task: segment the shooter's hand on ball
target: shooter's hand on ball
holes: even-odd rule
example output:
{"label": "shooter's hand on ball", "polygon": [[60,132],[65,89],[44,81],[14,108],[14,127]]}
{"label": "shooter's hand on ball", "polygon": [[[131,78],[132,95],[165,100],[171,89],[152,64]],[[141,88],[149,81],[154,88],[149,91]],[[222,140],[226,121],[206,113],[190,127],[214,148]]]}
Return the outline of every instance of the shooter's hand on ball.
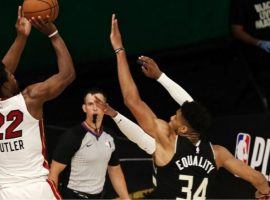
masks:
{"label": "shooter's hand on ball", "polygon": [[15,27],[17,31],[17,36],[19,36],[27,38],[29,35],[31,31],[31,24],[23,15],[22,11],[22,7],[20,5],[18,8],[18,15],[17,20],[15,26]]}
{"label": "shooter's hand on ball", "polygon": [[51,16],[47,16],[47,19],[44,19],[40,16],[37,17],[39,18],[32,17],[30,21],[33,26],[38,30],[44,34],[50,37],[52,34],[57,33],[57,29],[55,25],[51,22],[47,22],[50,17]]}

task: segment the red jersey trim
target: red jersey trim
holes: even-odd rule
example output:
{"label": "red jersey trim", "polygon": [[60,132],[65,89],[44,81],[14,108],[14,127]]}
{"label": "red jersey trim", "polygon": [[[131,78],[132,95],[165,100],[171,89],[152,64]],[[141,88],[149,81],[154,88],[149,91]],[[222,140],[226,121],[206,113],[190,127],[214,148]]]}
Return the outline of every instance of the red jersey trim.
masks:
{"label": "red jersey trim", "polygon": [[46,180],[50,186],[56,199],[58,200],[62,200],[62,198],[60,194],[53,181],[49,179],[46,179]]}
{"label": "red jersey trim", "polygon": [[42,146],[42,154],[44,158],[44,161],[43,166],[47,169],[49,170],[49,164],[47,158],[46,147],[46,143],[44,130],[43,119],[42,119],[40,120],[39,121],[39,127],[41,140]]}

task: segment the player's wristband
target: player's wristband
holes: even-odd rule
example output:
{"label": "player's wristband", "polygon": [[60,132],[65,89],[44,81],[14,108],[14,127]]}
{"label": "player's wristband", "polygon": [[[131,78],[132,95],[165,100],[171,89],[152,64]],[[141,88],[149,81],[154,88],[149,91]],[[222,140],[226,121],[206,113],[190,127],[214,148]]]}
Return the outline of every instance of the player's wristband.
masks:
{"label": "player's wristband", "polygon": [[51,38],[57,34],[58,32],[58,30],[55,31],[49,35],[47,36],[50,38]]}
{"label": "player's wristband", "polygon": [[122,47],[120,48],[118,48],[113,51],[116,53],[116,54],[120,52],[120,51],[124,51],[126,50]]}
{"label": "player's wristband", "polygon": [[118,114],[114,117],[111,118],[116,122],[114,123],[119,124],[122,120],[122,115],[120,113],[116,113]]}

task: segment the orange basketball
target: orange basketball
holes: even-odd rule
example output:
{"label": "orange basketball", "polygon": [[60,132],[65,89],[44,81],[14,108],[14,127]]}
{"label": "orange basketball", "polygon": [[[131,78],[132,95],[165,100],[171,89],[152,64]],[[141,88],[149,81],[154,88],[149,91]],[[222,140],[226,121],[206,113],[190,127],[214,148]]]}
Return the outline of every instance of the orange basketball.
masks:
{"label": "orange basketball", "polygon": [[45,19],[48,14],[50,16],[49,21],[54,21],[57,17],[59,12],[59,8],[57,0],[25,0],[22,7],[24,15],[27,19],[31,19],[31,17],[35,17],[36,19],[39,15],[40,16]]}

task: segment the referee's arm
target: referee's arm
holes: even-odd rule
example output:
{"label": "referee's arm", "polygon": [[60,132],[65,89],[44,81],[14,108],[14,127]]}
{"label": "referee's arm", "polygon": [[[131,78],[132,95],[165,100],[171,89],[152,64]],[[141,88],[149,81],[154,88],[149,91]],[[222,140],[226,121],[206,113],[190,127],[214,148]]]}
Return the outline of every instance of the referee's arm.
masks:
{"label": "referee's arm", "polygon": [[128,193],[127,187],[125,179],[123,172],[121,168],[119,157],[119,151],[115,143],[116,148],[115,149],[112,153],[110,160],[108,164],[108,174],[111,181],[113,187],[115,191],[118,195],[120,199],[130,199]]}
{"label": "referee's arm", "polygon": [[67,165],[60,163],[54,160],[53,160],[51,164],[51,167],[50,172],[48,178],[49,176],[49,179],[53,181],[56,186],[57,187],[58,187],[58,183],[59,175],[66,167]]}
{"label": "referee's arm", "polygon": [[58,188],[58,186],[59,174],[63,171],[70,162],[75,153],[79,148],[80,147],[82,134],[78,134],[81,130],[81,126],[76,126],[63,133],[63,134],[60,138],[58,144],[55,149],[53,155],[50,171],[48,178],[53,181]]}
{"label": "referee's arm", "polygon": [[122,170],[120,164],[119,164],[115,166],[108,166],[108,174],[112,184],[114,188],[114,189],[118,195],[120,199],[130,199],[128,193],[127,187],[124,175]]}

